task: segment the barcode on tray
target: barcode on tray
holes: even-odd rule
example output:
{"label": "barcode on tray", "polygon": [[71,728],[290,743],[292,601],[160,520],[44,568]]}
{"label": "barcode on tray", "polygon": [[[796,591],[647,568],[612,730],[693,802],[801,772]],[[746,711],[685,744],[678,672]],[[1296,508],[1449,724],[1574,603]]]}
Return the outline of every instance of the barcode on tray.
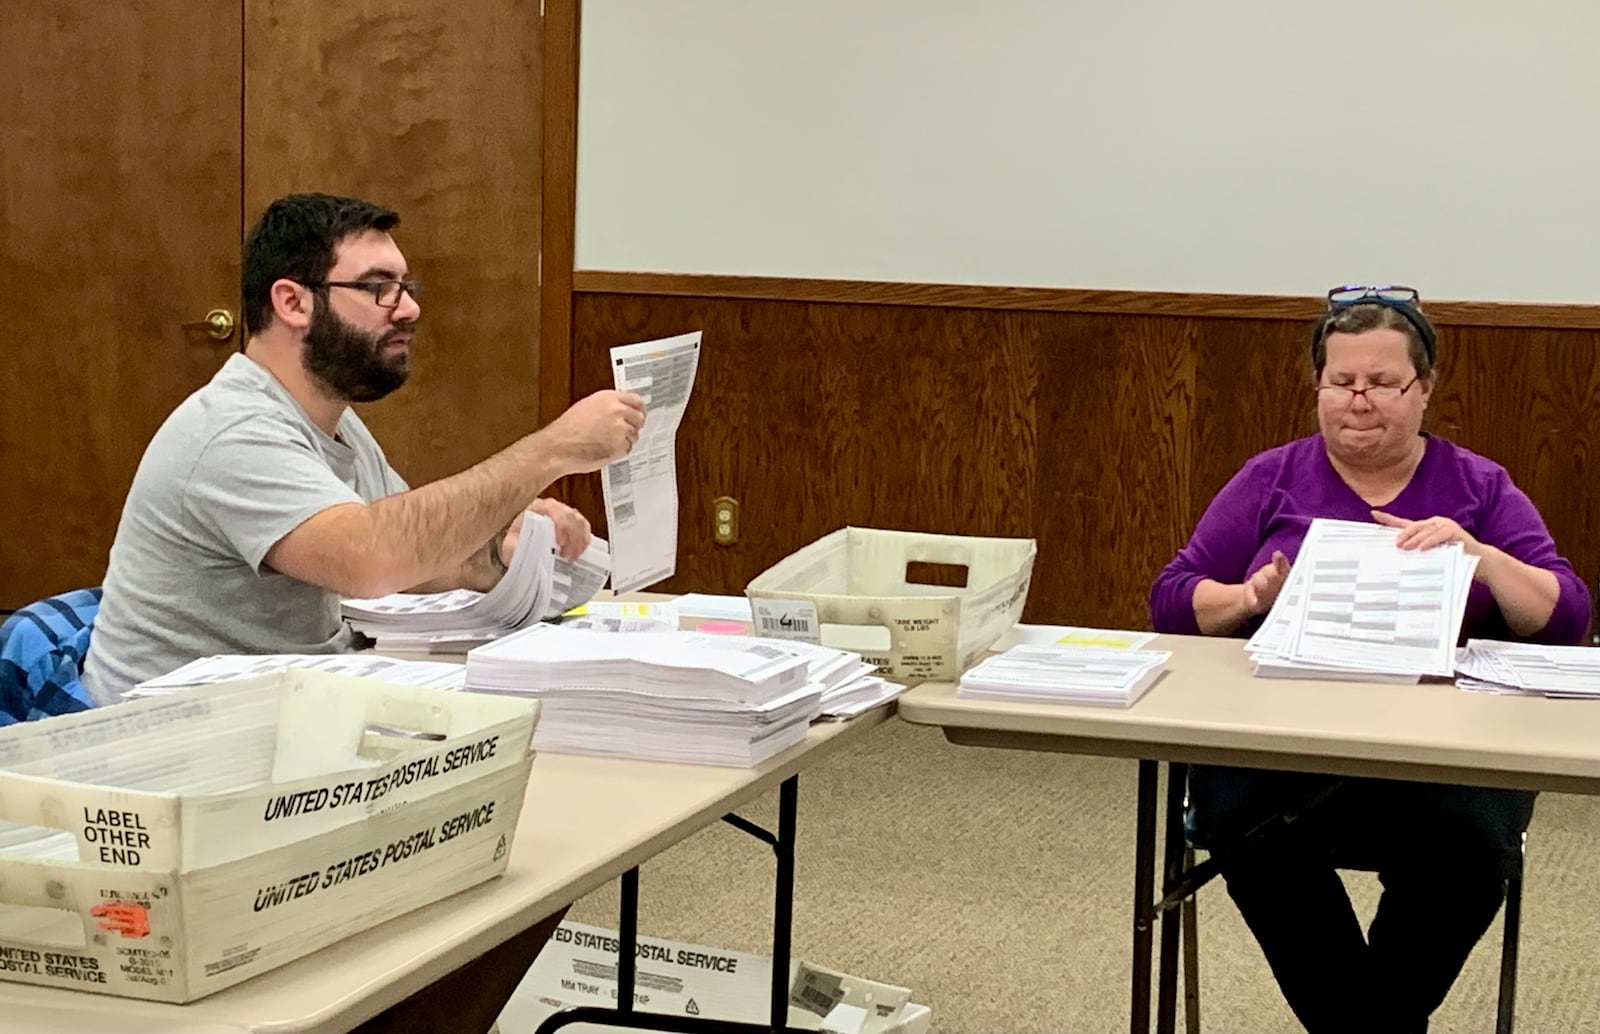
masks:
{"label": "barcode on tray", "polygon": [[796,989],[792,997],[794,1003],[820,1015],[827,1016],[840,999],[808,984],[804,984]]}

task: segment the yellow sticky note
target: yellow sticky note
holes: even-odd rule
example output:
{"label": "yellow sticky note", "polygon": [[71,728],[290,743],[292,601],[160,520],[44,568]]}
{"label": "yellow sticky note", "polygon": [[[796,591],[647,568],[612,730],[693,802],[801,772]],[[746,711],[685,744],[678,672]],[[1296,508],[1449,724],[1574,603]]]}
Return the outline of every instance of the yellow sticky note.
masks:
{"label": "yellow sticky note", "polygon": [[1122,649],[1131,648],[1135,641],[1134,637],[1101,633],[1073,632],[1056,640],[1056,645],[1065,645]]}

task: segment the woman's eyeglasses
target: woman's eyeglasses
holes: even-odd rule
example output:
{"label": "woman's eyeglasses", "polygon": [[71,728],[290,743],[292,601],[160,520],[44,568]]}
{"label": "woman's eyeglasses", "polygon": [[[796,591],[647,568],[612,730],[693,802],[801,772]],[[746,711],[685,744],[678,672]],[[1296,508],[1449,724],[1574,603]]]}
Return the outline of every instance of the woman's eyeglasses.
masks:
{"label": "woman's eyeglasses", "polygon": [[1404,386],[1380,384],[1359,388],[1343,385],[1320,385],[1313,390],[1321,397],[1327,397],[1337,404],[1353,405],[1357,396],[1364,396],[1370,404],[1378,405],[1395,402],[1412,388],[1420,378],[1414,377]]}
{"label": "woman's eyeglasses", "polygon": [[1376,302],[1381,304],[1419,306],[1420,302],[1419,292],[1414,288],[1398,285],[1344,285],[1328,290],[1327,295],[1330,309],[1364,302]]}

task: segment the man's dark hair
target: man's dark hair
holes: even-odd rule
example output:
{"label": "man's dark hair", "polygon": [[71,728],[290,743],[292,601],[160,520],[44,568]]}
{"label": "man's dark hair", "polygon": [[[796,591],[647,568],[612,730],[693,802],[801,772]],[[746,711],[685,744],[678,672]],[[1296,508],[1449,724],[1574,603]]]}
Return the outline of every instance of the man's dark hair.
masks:
{"label": "man's dark hair", "polygon": [[400,221],[397,213],[386,207],[354,198],[312,193],[288,195],[270,204],[245,239],[242,266],[242,305],[247,332],[253,335],[266,328],[272,317],[270,286],[281,278],[307,283],[324,280],[334,265],[336,245],[349,235],[367,230],[387,232]]}

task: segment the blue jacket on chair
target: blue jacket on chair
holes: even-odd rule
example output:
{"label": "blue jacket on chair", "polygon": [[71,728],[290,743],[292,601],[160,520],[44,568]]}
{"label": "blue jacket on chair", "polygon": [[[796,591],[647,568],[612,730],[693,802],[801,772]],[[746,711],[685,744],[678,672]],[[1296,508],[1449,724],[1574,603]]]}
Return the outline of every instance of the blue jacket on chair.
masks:
{"label": "blue jacket on chair", "polygon": [[9,616],[0,627],[0,726],[90,709],[95,704],[81,681],[82,665],[102,595],[100,588],[74,590],[36,602]]}

